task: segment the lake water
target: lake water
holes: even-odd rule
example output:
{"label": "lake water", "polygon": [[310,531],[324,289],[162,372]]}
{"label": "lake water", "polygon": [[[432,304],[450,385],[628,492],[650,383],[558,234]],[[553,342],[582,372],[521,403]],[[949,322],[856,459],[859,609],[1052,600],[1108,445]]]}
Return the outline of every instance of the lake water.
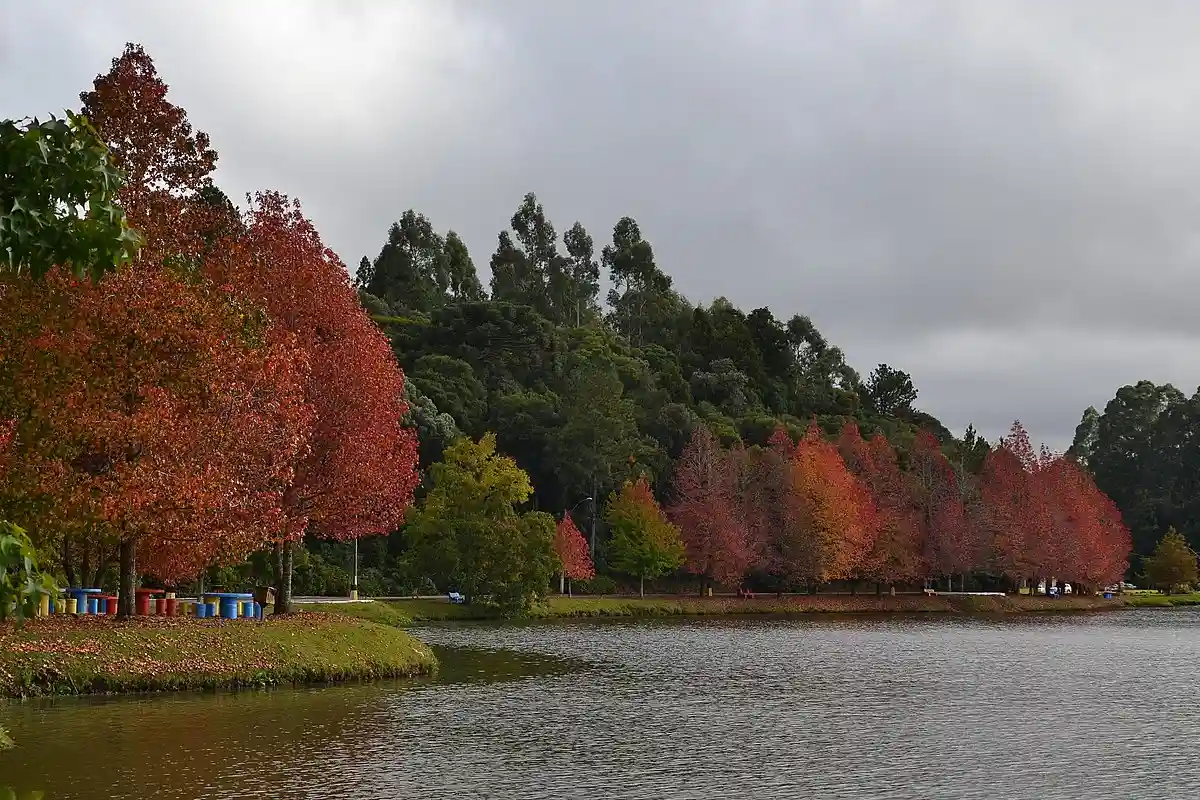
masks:
{"label": "lake water", "polygon": [[438,627],[417,632],[444,651],[445,675],[436,682],[93,700],[70,699],[0,706],[0,715],[21,747],[0,755],[0,786],[46,790],[48,798],[112,798],[545,798],[630,799],[907,798],[911,799],[1200,797],[1200,609],[1126,611],[1076,617],[709,619]]}

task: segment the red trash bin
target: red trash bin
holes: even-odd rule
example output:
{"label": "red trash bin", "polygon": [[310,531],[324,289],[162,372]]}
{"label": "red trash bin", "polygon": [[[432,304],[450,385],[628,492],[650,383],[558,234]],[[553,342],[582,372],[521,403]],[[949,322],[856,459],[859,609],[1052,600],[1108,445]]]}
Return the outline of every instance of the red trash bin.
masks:
{"label": "red trash bin", "polygon": [[160,589],[144,588],[137,588],[135,592],[136,599],[135,604],[136,614],[142,616],[150,615],[149,602],[152,595],[160,594],[164,591]]}

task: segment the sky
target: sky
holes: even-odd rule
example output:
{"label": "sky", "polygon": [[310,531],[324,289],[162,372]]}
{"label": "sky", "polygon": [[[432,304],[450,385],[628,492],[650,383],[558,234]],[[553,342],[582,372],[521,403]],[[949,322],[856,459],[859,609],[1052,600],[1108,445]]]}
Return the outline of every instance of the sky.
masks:
{"label": "sky", "polygon": [[601,244],[622,215],[634,216],[678,290],[695,303],[723,295],[746,311],[767,304],[779,318],[805,313],[865,377],[881,361],[910,373],[920,392],[917,404],[960,434],[969,422],[992,440],[1019,417],[1035,439],[1065,449],[1085,406],[1103,407],[1119,386],[1145,378],[1193,391],[1200,381],[1200,317],[1193,309],[1200,283],[1200,72],[1194,42],[1200,27],[1200,4],[1187,0],[891,0],[427,0],[111,2],[0,0],[0,118],[62,113],[130,40],[143,44],[196,128],[209,132],[220,155],[217,181],[231,197],[270,188],[298,197],[328,242],[350,266],[378,252],[390,223],[411,207],[464,236],[485,283],[497,236],[527,191],[535,191],[560,233],[579,219]]}

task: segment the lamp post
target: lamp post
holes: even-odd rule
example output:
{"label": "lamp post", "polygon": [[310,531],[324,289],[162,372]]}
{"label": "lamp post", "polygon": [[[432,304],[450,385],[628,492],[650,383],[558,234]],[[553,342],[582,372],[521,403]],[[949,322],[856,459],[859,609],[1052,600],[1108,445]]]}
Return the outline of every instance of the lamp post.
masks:
{"label": "lamp post", "polygon": [[[571,516],[578,507],[584,503],[587,502],[593,501],[593,497],[589,496],[582,499],[575,504],[566,512],[566,516]],[[560,572],[560,595],[564,593],[565,574]],[[592,526],[593,530],[593,544],[594,542],[594,502],[592,503],[593,513],[593,522]]]}

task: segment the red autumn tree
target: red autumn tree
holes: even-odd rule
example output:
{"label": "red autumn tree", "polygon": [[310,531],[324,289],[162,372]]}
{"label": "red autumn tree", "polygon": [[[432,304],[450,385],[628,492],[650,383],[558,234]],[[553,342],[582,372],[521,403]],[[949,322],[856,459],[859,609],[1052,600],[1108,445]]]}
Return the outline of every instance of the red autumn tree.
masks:
{"label": "red autumn tree", "polygon": [[782,590],[783,585],[797,579],[796,571],[803,560],[800,555],[806,541],[801,504],[795,489],[795,444],[783,428],[779,426],[769,439],[766,448],[747,451],[743,464],[742,489],[739,496],[755,556],[754,565],[778,581]]}
{"label": "red autumn tree", "polygon": [[783,550],[789,553],[790,575],[793,579],[821,582],[848,578],[861,567],[873,544],[875,508],[869,492],[846,467],[834,445],[824,440],[815,422],[794,449],[792,477],[802,538],[794,541]]}
{"label": "red autumn tree", "polygon": [[924,559],[929,575],[946,577],[951,586],[954,574],[963,575],[976,569],[980,559],[977,529],[967,505],[967,493],[960,476],[944,454],[936,438],[929,431],[922,431],[916,439],[910,454],[907,476],[910,501],[919,530],[918,537],[922,544]]}
{"label": "red autumn tree", "polygon": [[1119,580],[1128,566],[1127,556],[1131,545],[1129,535],[1111,501],[1097,489],[1091,476],[1072,459],[1044,453],[1035,476],[1039,493],[1046,505],[1046,529],[1042,538],[1042,574],[1077,585],[1095,588]]}
{"label": "red autumn tree", "polygon": [[561,565],[559,593],[563,593],[565,580],[589,580],[595,576],[595,571],[587,542],[568,514],[556,526],[554,546]]}
{"label": "red autumn tree", "polygon": [[203,278],[198,268],[209,241],[208,206],[198,202],[216,159],[204,135],[192,132],[183,111],[166,101],[166,90],[141,48],[131,45],[83,98],[84,108],[129,180],[117,199],[147,242],[137,263],[95,284],[82,284],[61,273],[36,286],[15,282],[4,291],[5,318],[22,320],[4,331],[5,404],[19,416],[19,480],[6,482],[7,499],[17,513],[37,520],[30,528],[62,545],[68,566],[72,540],[83,546],[85,571],[91,554],[102,565],[111,546],[120,550],[122,614],[132,612],[137,564],[165,579],[194,573],[210,563],[236,559],[287,528],[281,498],[307,445],[311,412],[300,389],[307,364],[296,350],[263,340],[263,325],[235,298]]}
{"label": "red autumn tree", "polygon": [[[274,192],[256,195],[238,244],[249,257],[224,260],[208,259],[205,266],[213,278],[236,289],[247,302],[262,303],[270,320],[268,340],[299,348],[311,366],[305,382],[305,397],[316,413],[309,452],[296,466],[295,477],[285,495],[284,511],[292,521],[293,539],[306,531],[327,538],[343,540],[390,532],[402,522],[418,480],[415,433],[401,424],[406,407],[402,398],[404,379],[386,338],[359,305],[344,265],[322,242],[314,227],[301,213],[299,205]],[[277,610],[287,611],[290,602],[291,546],[282,546]]]}
{"label": "red autumn tree", "polygon": [[1043,483],[1038,479],[1039,461],[1019,420],[1014,423],[1009,435],[985,458],[980,490],[989,529],[992,569],[1017,584],[1028,580],[1035,587],[1040,577],[1050,577],[1043,574],[1047,561],[1046,532],[1049,527],[1049,509]]}
{"label": "red autumn tree", "polygon": [[[153,63],[140,47],[131,45],[84,98],[86,110],[139,190],[125,201],[133,225],[168,220],[160,248],[147,251],[188,269],[195,268],[235,296],[251,319],[259,309],[265,314],[267,345],[292,351],[308,366],[303,379],[304,399],[314,412],[307,453],[295,461],[282,506],[287,523],[277,541],[291,542],[306,532],[339,540],[386,532],[400,525],[416,484],[416,436],[401,425],[403,379],[387,341],[359,306],[343,264],[329,251],[297,205],[274,193],[258,195],[243,221],[226,205],[215,203],[209,177],[216,158],[205,135],[193,132],[183,111],[166,101],[167,86],[158,78]],[[290,601],[291,546],[279,548],[277,610],[287,611]]]}
{"label": "red autumn tree", "polygon": [[142,259],[159,266],[165,261],[192,267],[205,245],[206,233],[212,228],[212,205],[197,201],[202,191],[210,187],[217,156],[206,133],[193,130],[184,110],[167,100],[168,86],[159,77],[152,60],[140,45],[130,43],[112,63],[109,73],[96,77],[92,91],[81,93],[82,110],[107,144],[114,163],[128,178],[119,200],[131,225],[148,238]]}
{"label": "red autumn tree", "polygon": [[92,285],[56,271],[40,284],[14,279],[0,291],[0,313],[22,323],[4,328],[0,354],[4,409],[19,420],[4,493],[10,516],[38,534],[42,548],[69,548],[72,542],[93,553],[98,567],[119,549],[124,613],[130,613],[137,565],[165,580],[190,575],[212,563],[240,560],[284,526],[280,505],[295,462],[307,448],[308,411],[300,390],[302,366],[288,350],[255,343],[256,329],[246,324],[232,299],[206,282],[183,279],[162,268],[139,262]]}
{"label": "red autumn tree", "polygon": [[747,528],[739,513],[740,505],[734,492],[737,477],[734,457],[722,447],[706,426],[699,424],[675,465],[672,487],[674,503],[668,508],[668,517],[679,527],[686,551],[686,568],[705,582],[729,583],[741,580],[751,562],[752,550]]}
{"label": "red autumn tree", "polygon": [[877,582],[877,589],[922,576],[922,545],[920,531],[894,450],[882,435],[877,435],[868,443],[863,440],[856,424],[848,422],[843,429],[837,446],[847,467],[870,492],[876,509],[874,534],[871,547],[858,571],[860,578]]}

